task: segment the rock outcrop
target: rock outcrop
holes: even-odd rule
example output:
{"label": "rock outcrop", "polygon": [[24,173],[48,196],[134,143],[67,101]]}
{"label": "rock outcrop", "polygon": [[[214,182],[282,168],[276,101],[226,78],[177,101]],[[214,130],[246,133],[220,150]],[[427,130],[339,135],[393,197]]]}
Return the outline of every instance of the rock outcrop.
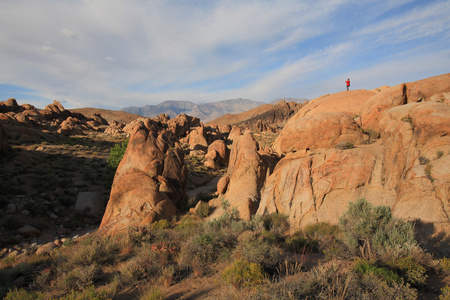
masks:
{"label": "rock outcrop", "polygon": [[[332,113],[328,108],[335,106],[334,101],[344,95],[353,95],[346,92],[319,98],[308,103],[288,122],[275,143],[274,149],[284,156],[277,165],[274,171],[265,181],[257,214],[276,212],[287,214],[293,230],[315,222],[337,223],[340,215],[346,210],[348,202],[363,198],[376,205],[390,206],[395,216],[410,220],[419,219],[424,222],[433,224],[436,230],[450,231],[450,73],[445,75],[368,92],[358,92],[358,99],[347,99],[347,103],[357,104],[359,115],[343,105]],[[354,144],[346,150],[333,149],[337,144],[344,141]],[[371,131],[376,132],[379,139],[367,139]],[[327,98],[332,102],[328,107]]]}
{"label": "rock outcrop", "polygon": [[178,205],[188,200],[184,191],[187,173],[184,163],[183,153],[180,147],[171,137],[171,132],[155,130],[155,123],[148,119],[136,127],[131,135],[126,152],[116,172],[108,204],[100,226],[100,231],[111,236],[125,232],[131,226],[144,226],[163,218],[170,219],[175,215]]}
{"label": "rock outcrop", "polygon": [[253,138],[250,132],[246,132],[234,140],[230,155],[227,173],[218,183],[218,190],[223,193],[216,199],[209,202],[210,206],[215,209],[210,218],[214,218],[223,213],[222,201],[226,201],[230,205],[230,209],[236,208],[239,212],[241,218],[248,220],[258,209],[260,198],[260,192],[268,172],[272,172],[273,165],[270,159],[265,159],[265,157],[258,152],[259,148],[258,144]]}
{"label": "rock outcrop", "polygon": [[342,142],[347,142],[353,144],[360,144],[369,139],[362,133],[357,123],[348,114],[340,112],[328,112],[309,115],[303,117],[295,116],[290,119],[275,142],[274,149],[277,153],[282,154],[301,150],[321,148],[331,148]]}

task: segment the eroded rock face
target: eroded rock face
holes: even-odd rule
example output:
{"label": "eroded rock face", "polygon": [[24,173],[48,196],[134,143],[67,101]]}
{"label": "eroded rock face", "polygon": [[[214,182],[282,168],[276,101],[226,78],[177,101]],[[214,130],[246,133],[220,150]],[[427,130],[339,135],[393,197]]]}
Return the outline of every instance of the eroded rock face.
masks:
{"label": "eroded rock face", "polygon": [[211,165],[219,167],[222,166],[226,166],[228,163],[230,152],[226,144],[223,140],[216,140],[208,146],[208,150],[206,156],[205,154],[206,162],[210,163]]}
{"label": "eroded rock face", "polygon": [[218,186],[221,192],[226,192],[210,202],[210,205],[216,208],[210,218],[214,218],[223,213],[222,206],[222,201],[227,201],[231,209],[236,208],[239,212],[241,218],[248,220],[254,214],[258,208],[260,197],[260,192],[267,174],[268,170],[271,166],[258,152],[259,148],[258,144],[253,138],[250,132],[246,132],[241,136],[235,139],[231,150],[228,168],[225,178],[220,180]]}
{"label": "eroded rock face", "polygon": [[362,133],[357,123],[347,114],[340,112],[334,113],[321,113],[309,115],[302,117],[297,117],[297,115],[290,119],[275,142],[274,149],[279,154],[308,149],[325,148],[333,147],[342,142],[347,142],[353,144],[362,144],[369,138]]}
{"label": "eroded rock face", "polygon": [[99,229],[106,234],[113,235],[125,232],[131,226],[144,226],[163,218],[170,219],[175,215],[177,205],[188,199],[184,191],[186,180],[186,170],[182,151],[177,143],[175,144],[168,133],[152,131],[153,124],[143,122],[132,134],[125,154],[116,172],[109,201]]}
{"label": "eroded rock face", "polygon": [[[326,113],[306,114],[302,117],[296,117],[297,127],[288,124],[281,134],[276,146],[279,152],[287,154],[277,165],[273,173],[267,178],[262,191],[261,200],[257,213],[262,214],[278,212],[288,215],[293,230],[311,223],[320,222],[338,223],[338,218],[347,208],[347,203],[363,197],[374,205],[385,205],[391,207],[394,215],[407,220],[419,219],[424,222],[433,224],[437,231],[450,232],[450,111],[448,87],[449,74],[434,79],[400,85],[392,88],[384,87],[361,105],[361,127],[375,128],[381,137],[370,144],[358,141],[354,143],[357,148],[345,150],[332,149],[334,137],[344,134],[342,123],[346,125],[351,134],[364,128],[358,128],[351,122],[340,122],[336,132],[333,126],[318,122]],[[332,119],[338,114],[334,113],[326,119]],[[309,138],[305,136],[307,131],[313,137]],[[316,124],[317,126],[308,127],[308,123]],[[321,131],[326,128],[329,132]]]}
{"label": "eroded rock face", "polygon": [[315,155],[303,154],[289,154],[278,163],[273,173],[267,178],[261,198],[261,202],[257,214],[264,214],[276,212],[288,215],[291,227],[295,228],[317,222],[325,222],[336,223],[337,217],[346,210],[346,205],[351,198],[350,195],[356,195],[360,192],[359,187],[363,186],[369,182],[375,165],[375,157],[371,154],[358,149],[342,150],[331,149],[322,151]]}

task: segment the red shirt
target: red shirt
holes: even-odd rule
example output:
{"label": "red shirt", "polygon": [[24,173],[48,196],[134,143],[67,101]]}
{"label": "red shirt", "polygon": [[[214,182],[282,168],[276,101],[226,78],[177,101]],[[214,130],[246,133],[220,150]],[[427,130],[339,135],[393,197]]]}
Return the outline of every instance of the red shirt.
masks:
{"label": "red shirt", "polygon": [[344,82],[348,85],[346,86],[350,86],[350,80],[348,80]]}

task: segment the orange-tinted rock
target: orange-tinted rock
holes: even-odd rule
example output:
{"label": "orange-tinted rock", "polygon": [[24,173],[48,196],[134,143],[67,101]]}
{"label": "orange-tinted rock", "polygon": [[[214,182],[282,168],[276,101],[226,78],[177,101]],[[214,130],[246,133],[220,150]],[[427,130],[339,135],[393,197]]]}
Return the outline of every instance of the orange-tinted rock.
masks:
{"label": "orange-tinted rock", "polygon": [[358,125],[349,115],[341,112],[333,113],[318,113],[301,117],[300,112],[290,119],[276,140],[274,146],[274,150],[280,154],[307,149],[326,148],[330,148],[342,142],[347,142],[355,145],[363,143],[369,138],[361,132]]}
{"label": "orange-tinted rock", "polygon": [[364,104],[367,101],[377,93],[372,91],[362,90],[350,90],[332,94],[325,95],[310,101],[302,107],[299,111],[295,116],[297,119],[305,116],[322,113],[339,112],[345,113],[352,117],[359,114],[361,108]]}
{"label": "orange-tinted rock", "polygon": [[206,155],[205,154],[205,158],[216,162],[220,165],[225,167],[228,163],[230,152],[225,142],[221,140],[217,140],[208,146],[208,151]]}
{"label": "orange-tinted rock", "polygon": [[380,114],[387,109],[404,104],[428,101],[444,101],[450,99],[450,73],[421,80],[414,82],[400,84],[391,88],[385,89],[370,99],[361,107],[360,113],[362,127],[365,129],[379,130]]}
{"label": "orange-tinted rock", "polygon": [[190,134],[189,135],[189,141],[190,149],[195,150],[202,150],[206,151],[208,146],[208,143],[205,134],[205,129],[202,125],[201,127],[197,127],[196,129],[192,130]]}
{"label": "orange-tinted rock", "polygon": [[[258,144],[253,138],[250,132],[247,132],[235,140],[232,147],[227,174],[229,177],[228,187],[225,194],[214,200],[210,201],[210,205],[216,208],[210,218],[215,218],[219,216],[223,213],[221,202],[225,199],[230,205],[230,209],[236,208],[239,212],[241,218],[248,220],[256,211],[258,207],[260,198],[260,191],[263,185],[266,175],[267,168],[264,161],[258,153]],[[222,191],[226,188],[221,188]]]}
{"label": "orange-tinted rock", "polygon": [[221,177],[217,184],[217,192],[220,194],[225,194],[227,190],[230,179],[231,178],[227,175]]}
{"label": "orange-tinted rock", "polygon": [[358,188],[368,183],[375,165],[375,157],[369,153],[356,149],[342,151],[332,149],[313,156],[308,156],[304,154],[294,154],[288,155],[277,164],[274,171],[266,180],[259,208],[257,213],[261,215],[276,212],[288,215],[289,221],[293,230],[300,227],[311,223],[320,222],[336,223],[338,218],[346,209],[346,204],[358,194]]}
{"label": "orange-tinted rock", "polygon": [[126,232],[130,226],[144,226],[163,218],[169,219],[175,215],[177,205],[188,199],[184,191],[186,180],[186,170],[181,149],[169,140],[169,135],[162,133],[158,135],[155,131],[150,131],[142,123],[132,134],[125,154],[116,172],[109,201],[100,227],[101,232],[110,235],[114,235]]}
{"label": "orange-tinted rock", "polygon": [[228,136],[228,140],[234,141],[236,138],[241,136],[242,135],[242,131],[241,131],[240,127],[239,127],[235,125],[234,125],[231,130]]}
{"label": "orange-tinted rock", "polygon": [[0,113],[12,112],[16,112],[20,107],[17,102],[15,98],[11,98],[6,101],[4,101],[0,102]]}

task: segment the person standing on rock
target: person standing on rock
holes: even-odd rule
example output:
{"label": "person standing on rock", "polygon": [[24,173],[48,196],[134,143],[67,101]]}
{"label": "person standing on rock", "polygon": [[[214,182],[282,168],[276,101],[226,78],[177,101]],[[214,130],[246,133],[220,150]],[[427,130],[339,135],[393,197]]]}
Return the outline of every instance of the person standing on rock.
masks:
{"label": "person standing on rock", "polygon": [[350,85],[350,80],[348,77],[346,81],[345,81],[347,89],[348,92]]}

